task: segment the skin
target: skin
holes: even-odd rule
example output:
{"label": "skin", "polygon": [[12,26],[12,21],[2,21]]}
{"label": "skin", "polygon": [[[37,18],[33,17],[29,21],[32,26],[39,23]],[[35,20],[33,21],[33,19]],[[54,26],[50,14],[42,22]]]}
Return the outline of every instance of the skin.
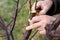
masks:
{"label": "skin", "polygon": [[[45,28],[47,24],[51,24],[56,18],[55,18],[51,16],[45,15],[41,15],[39,16],[33,17],[31,21],[30,20],[31,25],[27,27],[26,26],[26,30],[30,30],[36,28],[39,32],[41,35],[45,35],[46,33]],[[48,20],[49,20],[49,21],[48,22]]]}
{"label": "skin", "polygon": [[[51,24],[56,18],[52,17],[53,16],[43,15],[46,14],[47,11],[49,10],[53,3],[52,0],[43,0],[45,1],[41,1],[37,2],[37,4],[36,8],[40,8],[43,9],[39,11],[39,16],[37,16],[33,17],[31,21],[30,22],[30,26],[28,26],[27,25],[26,30],[30,30],[36,28],[41,35],[45,35],[46,33],[46,32],[45,28],[47,24]],[[34,3],[31,9],[33,11],[35,11],[35,3]]]}
{"label": "skin", "polygon": [[[37,10],[39,8],[43,9],[39,11],[39,15],[43,14],[47,14],[46,13],[51,7],[53,3],[53,1],[51,0],[46,0],[42,1],[38,1],[36,6]],[[31,9],[33,10],[31,11],[35,11],[35,3],[34,3]]]}

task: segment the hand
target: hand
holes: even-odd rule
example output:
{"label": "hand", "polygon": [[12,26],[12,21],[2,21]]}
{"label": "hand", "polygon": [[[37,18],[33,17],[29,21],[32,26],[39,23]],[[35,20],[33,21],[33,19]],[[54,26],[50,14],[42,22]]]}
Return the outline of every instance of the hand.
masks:
{"label": "hand", "polygon": [[51,16],[45,15],[41,15],[39,16],[33,17],[31,21],[30,22],[30,26],[26,27],[26,30],[30,30],[34,28],[36,28],[39,32],[39,33],[43,35],[44,34],[45,36],[46,32],[45,28],[47,24],[51,24],[56,18],[55,18]]}
{"label": "hand", "polygon": [[[37,2],[36,9],[40,10],[39,11],[39,15],[43,14],[47,14],[46,13],[51,7],[53,3],[53,1],[51,0],[43,0],[45,1],[41,1]],[[33,4],[31,9],[33,10],[31,11],[35,11],[35,3]],[[41,11],[40,9],[41,7]]]}

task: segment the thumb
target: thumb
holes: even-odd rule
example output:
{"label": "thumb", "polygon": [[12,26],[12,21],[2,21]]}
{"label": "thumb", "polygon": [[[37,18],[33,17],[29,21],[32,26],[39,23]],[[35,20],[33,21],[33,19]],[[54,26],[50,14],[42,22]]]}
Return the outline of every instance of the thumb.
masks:
{"label": "thumb", "polygon": [[39,15],[42,15],[46,14],[46,10],[41,10],[39,13]]}

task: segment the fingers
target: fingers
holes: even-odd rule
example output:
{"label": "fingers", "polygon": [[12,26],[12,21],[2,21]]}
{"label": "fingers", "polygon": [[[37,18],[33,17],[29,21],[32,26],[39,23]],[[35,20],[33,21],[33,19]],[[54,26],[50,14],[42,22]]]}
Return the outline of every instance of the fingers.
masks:
{"label": "fingers", "polygon": [[42,27],[37,28],[38,32],[42,35],[45,35],[46,33],[46,32],[45,28],[47,24],[46,23],[41,26]]}
{"label": "fingers", "polygon": [[32,18],[31,22],[33,22],[33,23],[42,21],[46,19],[46,15],[39,15],[41,16],[36,16]]}
{"label": "fingers", "polygon": [[[34,23],[43,21],[44,22],[49,23],[55,20],[57,18],[51,17],[53,16],[43,15],[39,15],[41,16],[36,16],[32,18],[31,22]],[[48,22],[48,20],[49,20],[49,21]]]}
{"label": "fingers", "polygon": [[35,23],[27,27],[26,26],[26,30],[31,30],[31,29],[40,27],[43,23],[44,22],[37,22],[39,23]]}
{"label": "fingers", "polygon": [[39,13],[39,15],[45,15],[46,14],[45,10],[41,10]]}
{"label": "fingers", "polygon": [[45,35],[46,34],[46,30],[44,29],[45,30],[38,31],[41,35]]}
{"label": "fingers", "polygon": [[32,18],[31,22],[35,23],[41,21],[41,17],[37,16],[36,16]]}
{"label": "fingers", "polygon": [[[40,1],[38,2],[37,3],[36,8],[39,8],[41,6]],[[35,9],[35,5],[36,3],[34,3],[31,9],[33,12]]]}
{"label": "fingers", "polygon": [[38,23],[33,24],[27,27],[26,26],[26,30],[30,30],[34,28],[37,28],[38,32],[42,35],[45,35],[46,33],[45,26],[46,28],[46,23],[42,22],[38,22]]}
{"label": "fingers", "polygon": [[39,13],[39,15],[41,15],[44,14],[42,15],[47,14],[45,13],[49,10],[47,9],[49,8],[46,7],[42,8],[42,9]]}
{"label": "fingers", "polygon": [[26,27],[26,30],[30,30],[34,28],[45,27],[47,23],[45,21],[41,21],[36,23],[29,25],[31,26]]}
{"label": "fingers", "polygon": [[36,29],[40,31],[43,30],[44,30],[47,24],[48,23],[43,22],[43,24],[41,25],[42,26]]}

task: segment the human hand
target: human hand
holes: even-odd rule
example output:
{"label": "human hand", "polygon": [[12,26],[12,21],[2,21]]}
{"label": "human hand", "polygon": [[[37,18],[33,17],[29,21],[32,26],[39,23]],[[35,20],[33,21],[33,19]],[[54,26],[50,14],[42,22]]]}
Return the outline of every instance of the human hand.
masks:
{"label": "human hand", "polygon": [[[46,14],[47,11],[50,9],[53,3],[53,1],[51,0],[38,1],[37,4],[36,3],[33,4],[31,9],[32,11],[35,11],[35,5],[37,10],[38,9],[39,10],[39,15],[41,15],[41,14]],[[35,4],[36,4],[36,5]]]}
{"label": "human hand", "polygon": [[30,30],[36,28],[37,29],[39,33],[43,35],[44,34],[45,36],[46,32],[45,28],[47,24],[51,24],[54,20],[55,21],[56,18],[55,18],[51,16],[45,15],[41,15],[39,16],[33,17],[31,21],[30,22],[30,26],[26,27],[26,30]]}

